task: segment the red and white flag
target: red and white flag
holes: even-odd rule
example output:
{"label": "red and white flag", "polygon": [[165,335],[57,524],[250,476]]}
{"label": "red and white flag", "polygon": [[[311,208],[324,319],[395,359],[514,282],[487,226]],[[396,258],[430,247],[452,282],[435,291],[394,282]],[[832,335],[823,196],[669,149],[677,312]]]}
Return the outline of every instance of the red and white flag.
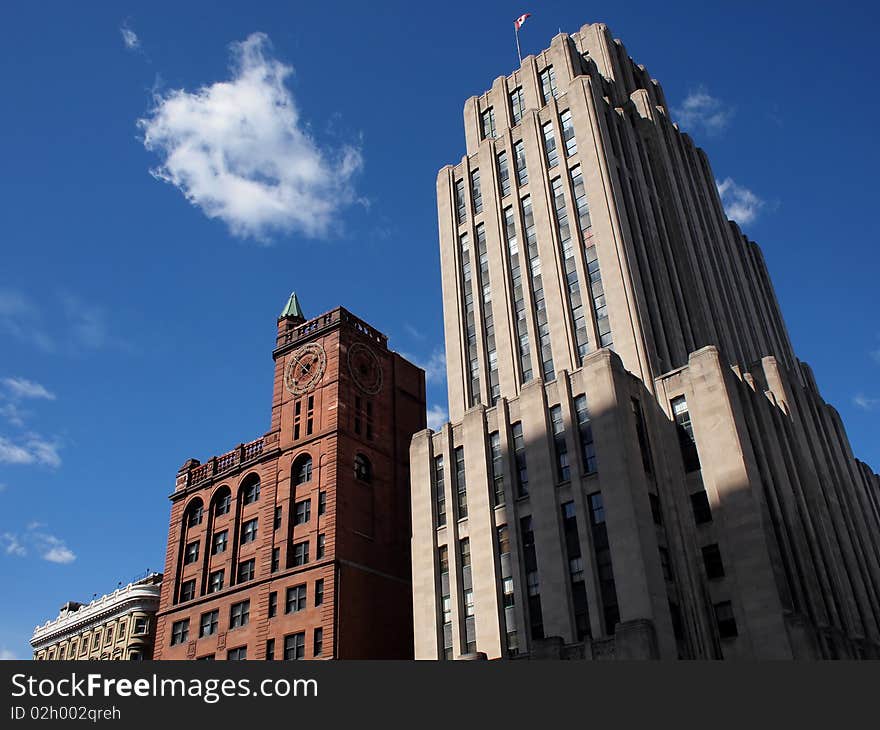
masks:
{"label": "red and white flag", "polygon": [[531,16],[531,13],[526,13],[518,17],[515,21],[515,29],[518,31],[523,25],[527,18]]}

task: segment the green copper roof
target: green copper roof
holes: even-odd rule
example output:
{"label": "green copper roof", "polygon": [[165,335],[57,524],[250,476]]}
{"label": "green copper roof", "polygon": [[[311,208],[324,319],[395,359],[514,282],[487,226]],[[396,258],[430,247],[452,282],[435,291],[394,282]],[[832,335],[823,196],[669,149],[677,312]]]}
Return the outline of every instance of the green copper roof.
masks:
{"label": "green copper roof", "polygon": [[303,312],[295,292],[292,292],[286,306],[282,312],[280,318],[297,318],[305,319]]}

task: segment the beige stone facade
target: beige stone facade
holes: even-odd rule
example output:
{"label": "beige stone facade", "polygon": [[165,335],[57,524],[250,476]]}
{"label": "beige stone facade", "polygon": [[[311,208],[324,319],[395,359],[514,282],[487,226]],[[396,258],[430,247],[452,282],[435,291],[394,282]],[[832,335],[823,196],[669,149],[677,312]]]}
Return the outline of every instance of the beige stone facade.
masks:
{"label": "beige stone facade", "polygon": [[415,436],[411,449],[415,658],[458,657],[462,655],[611,658],[822,658],[880,656],[880,477],[853,456],[839,415],[822,400],[809,369],[794,354],[761,252],[724,214],[707,157],[669,118],[662,89],[601,23],[556,36],[547,51],[526,58],[514,74],[496,79],[490,91],[465,103],[466,157],[441,170],[437,182],[450,424]]}
{"label": "beige stone facade", "polygon": [[145,577],[85,604],[71,601],[62,606],[59,617],[35,628],[31,641],[35,660],[147,660],[152,658],[155,632],[155,615],[158,608],[162,579],[162,573],[150,573]]}

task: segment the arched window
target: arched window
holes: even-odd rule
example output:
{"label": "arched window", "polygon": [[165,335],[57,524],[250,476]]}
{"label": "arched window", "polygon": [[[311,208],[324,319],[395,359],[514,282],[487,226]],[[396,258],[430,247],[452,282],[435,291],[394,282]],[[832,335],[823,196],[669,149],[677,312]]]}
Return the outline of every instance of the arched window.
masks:
{"label": "arched window", "polygon": [[202,500],[197,498],[188,505],[184,520],[186,527],[191,528],[201,524],[203,517],[203,504]]}
{"label": "arched window", "polygon": [[246,505],[254,503],[259,499],[260,489],[260,481],[258,476],[254,475],[245,482],[242,488],[242,504]]}
{"label": "arched window", "polygon": [[231,492],[228,487],[222,487],[215,495],[213,499],[213,509],[215,516],[221,516],[229,513],[231,508]]}
{"label": "arched window", "polygon": [[312,458],[307,454],[299,457],[294,463],[292,471],[293,483],[296,486],[311,481],[312,473]]}
{"label": "arched window", "polygon": [[372,482],[372,468],[371,463],[367,457],[362,454],[358,453],[355,458],[355,477],[359,480],[368,483]]}

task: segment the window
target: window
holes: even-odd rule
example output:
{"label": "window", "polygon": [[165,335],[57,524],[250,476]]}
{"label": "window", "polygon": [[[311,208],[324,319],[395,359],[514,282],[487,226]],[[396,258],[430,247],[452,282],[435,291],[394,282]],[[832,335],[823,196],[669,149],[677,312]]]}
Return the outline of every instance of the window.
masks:
{"label": "window", "polygon": [[307,606],[307,592],[305,584],[299,585],[287,588],[286,593],[285,613],[289,614],[305,610]]}
{"label": "window", "polygon": [[242,528],[241,544],[247,544],[257,539],[258,518],[254,518],[243,523]]}
{"label": "window", "polygon": [[539,253],[534,214],[530,196],[525,196],[521,202],[527,258],[527,263],[533,294],[533,302],[534,314],[537,324],[543,379],[547,382],[555,380],[555,371],[553,362],[549,321],[544,296],[541,261]]}
{"label": "window", "polygon": [[528,184],[528,175],[524,144],[521,140],[514,144],[514,162],[518,185],[521,186]]}
{"label": "window", "polygon": [[202,523],[203,515],[203,507],[200,503],[190,509],[187,522],[188,527],[194,527]]}
{"label": "window", "polygon": [[462,569],[469,568],[471,564],[471,559],[469,538],[463,538],[459,540],[460,557]]}
{"label": "window", "polygon": [[[188,638],[189,619],[183,619],[172,624],[171,644],[172,646],[181,644],[186,642]],[[93,643],[93,649],[95,646],[94,641]]]}
{"label": "window", "polygon": [[312,473],[312,458],[308,455],[303,455],[294,462],[293,469],[293,482],[295,486],[311,481]]}
{"label": "window", "polygon": [[243,661],[247,659],[247,646],[243,647],[239,647],[231,649],[227,651],[227,660],[232,661]]}
{"label": "window", "polygon": [[242,488],[242,501],[244,505],[248,505],[254,503],[259,499],[260,489],[260,482],[259,479],[252,481]]}
{"label": "window", "polygon": [[589,336],[586,310],[581,292],[574,245],[576,238],[572,233],[566,200],[565,185],[562,177],[556,177],[551,183],[553,205],[559,244],[561,250],[568,297],[566,302],[574,328],[578,362],[589,352]]}
{"label": "window", "polygon": [[666,547],[660,546],[658,549],[660,557],[660,561],[664,579],[669,582],[673,581],[673,575],[669,551]]}
{"label": "window", "polygon": [[295,503],[294,525],[301,525],[306,523],[310,520],[311,504],[311,499],[306,499]]}
{"label": "window", "polygon": [[482,212],[482,200],[480,182],[480,174],[478,169],[474,169],[471,174],[471,187],[472,201],[475,215]]}
{"label": "window", "polygon": [[317,541],[316,552],[316,559],[322,559],[325,555],[325,550],[326,538],[324,533],[318,535]]}
{"label": "window", "polygon": [[652,474],[652,461],[646,426],[643,413],[639,401],[635,398],[631,398],[631,407],[634,418],[637,436],[644,470],[647,474]]}
{"label": "window", "polygon": [[464,451],[463,447],[457,447],[454,452],[455,460],[455,479],[456,483],[458,519],[467,518],[468,512],[465,472]]}
{"label": "window", "polygon": [[249,559],[249,560],[241,562],[238,567],[238,573],[237,578],[238,582],[245,582],[251,580],[255,577],[255,559]]}
{"label": "window", "polygon": [[265,659],[269,661],[274,660],[274,651],[275,643],[274,639],[266,639],[266,654]]}
{"label": "window", "polygon": [[653,493],[648,494],[653,521],[658,527],[663,525],[662,511],[659,496]]}
{"label": "window", "polygon": [[548,122],[542,125],[542,131],[544,142],[545,151],[548,167],[552,169],[558,165],[558,151],[552,122]]}
{"label": "window", "polygon": [[475,614],[474,604],[473,589],[466,589],[463,594],[465,611],[465,617],[473,617]]}
{"label": "window", "polygon": [[504,555],[510,553],[510,544],[508,527],[505,523],[496,527],[496,531],[499,551],[499,555]]}
{"label": "window", "polygon": [[226,551],[228,542],[228,530],[223,530],[213,535],[212,542],[212,554],[216,555]]}
{"label": "window", "polygon": [[547,104],[551,98],[557,97],[557,90],[555,72],[551,64],[539,73],[543,104]]}
{"label": "window", "polygon": [[550,408],[550,414],[553,433],[554,445],[556,461],[557,482],[564,482],[570,480],[570,469],[565,436],[563,417],[561,406],[557,405]]}
{"label": "window", "polygon": [[217,592],[223,589],[224,579],[224,570],[218,570],[210,573],[209,580],[208,593],[212,593]]}
{"label": "window", "polygon": [[497,430],[489,435],[489,440],[491,459],[491,468],[493,484],[494,505],[497,506],[503,505],[505,501],[504,488],[503,463],[503,456],[500,443],[500,433]]}
{"label": "window", "polygon": [[315,585],[314,589],[315,593],[314,605],[317,607],[323,604],[324,594],[324,579],[319,579],[315,581]]}
{"label": "window", "polygon": [[301,566],[307,564],[309,561],[309,546],[308,541],[302,541],[304,542],[295,543],[293,547],[293,566]]}
{"label": "window", "polygon": [[566,110],[561,113],[560,119],[562,130],[562,135],[567,157],[571,157],[577,153],[577,145],[572,117],[570,110]]}
{"label": "window", "polygon": [[199,541],[195,541],[187,544],[185,547],[184,564],[186,565],[194,563],[198,560],[199,554]]}
{"label": "window", "polygon": [[696,524],[704,524],[712,521],[712,514],[707,492],[703,491],[699,491],[690,495],[691,504]]}
{"label": "window", "polygon": [[200,622],[199,636],[202,637],[213,635],[217,632],[219,621],[219,610],[215,609],[201,615]]}
{"label": "window", "polygon": [[224,515],[229,513],[231,508],[231,494],[228,490],[217,500],[215,510],[215,515],[219,516]]}
{"label": "window", "polygon": [[511,187],[510,172],[508,162],[508,156],[506,151],[500,151],[497,156],[499,183],[502,198],[510,194]]}
{"label": "window", "polygon": [[467,212],[464,179],[455,180],[455,202],[457,214],[457,221],[460,226],[463,223],[467,220]]}
{"label": "window", "polygon": [[733,611],[732,604],[729,600],[714,605],[715,616],[720,638],[732,638],[738,635],[737,627]]}
{"label": "window", "polygon": [[715,543],[702,547],[702,554],[707,576],[710,580],[722,578],[725,574],[719,546]]}
{"label": "window", "polygon": [[544,637],[543,619],[538,574],[534,535],[532,527],[532,519],[529,515],[520,519],[520,530],[522,541],[523,562],[526,573],[526,581],[528,601],[528,614],[530,625],[530,631],[532,638],[540,639]]}
{"label": "window", "polygon": [[281,527],[283,515],[283,510],[281,505],[277,505],[274,512],[273,523],[273,531],[277,531]]}
{"label": "window", "polygon": [[322,627],[314,628],[313,637],[313,656],[321,656],[323,651],[323,631]]}
{"label": "window", "polygon": [[604,624],[606,633],[610,636],[614,634],[616,625],[619,620],[619,611],[610,548],[605,521],[605,514],[604,503],[600,491],[588,495],[592,532],[597,571],[599,579],[600,596],[602,600]]}
{"label": "window", "polygon": [[105,634],[105,644],[111,644],[113,637],[113,626],[111,626],[106,629]]}
{"label": "window", "polygon": [[304,659],[305,653],[305,632],[299,632],[285,637],[284,642],[284,661]]}
{"label": "window", "polygon": [[246,600],[233,604],[230,608],[230,620],[229,625],[230,629],[233,629],[245,626],[249,623],[249,609],[250,601]]}
{"label": "window", "polygon": [[180,601],[187,601],[192,600],[195,596],[196,581],[193,579],[182,583],[180,591]]}
{"label": "window", "polygon": [[528,495],[528,472],[527,468],[525,447],[522,426],[521,422],[515,422],[511,427],[514,449],[514,455],[516,467],[517,496],[522,497]]}
{"label": "window", "polygon": [[[199,657],[196,658],[197,661],[214,661],[215,659],[215,654],[208,654],[210,655],[206,655]],[[132,656],[132,660],[133,659],[137,658],[133,655]]]}
{"label": "window", "polygon": [[672,400],[671,404],[679,440],[680,449],[685,469],[688,473],[701,468],[693,433],[693,429],[685,397],[681,396]]}
{"label": "window", "polygon": [[508,252],[508,262],[514,307],[514,317],[518,347],[521,383],[528,382],[532,377],[532,372],[526,309],[518,240],[516,231],[514,211],[512,207],[506,207],[504,211],[504,231]]}
{"label": "window", "polygon": [[485,139],[495,139],[496,133],[494,111],[493,107],[490,107],[481,113],[481,127],[482,137]]}
{"label": "window", "polygon": [[596,463],[596,454],[586,396],[580,395],[575,398],[574,403],[576,414],[582,461],[585,473],[589,474],[596,472],[597,468]]}
{"label": "window", "polygon": [[446,502],[445,491],[444,468],[444,459],[442,455],[434,456],[434,481],[435,499],[437,515],[437,523],[438,527],[446,525]]}
{"label": "window", "polygon": [[358,453],[355,458],[355,477],[359,480],[369,484],[372,480],[372,470],[371,463],[365,455]]}
{"label": "window", "polygon": [[585,186],[580,166],[573,167],[570,171],[570,178],[575,200],[575,207],[577,211],[579,228],[583,232],[588,232],[591,228],[591,220],[589,212],[589,208],[586,196]]}
{"label": "window", "polygon": [[134,629],[133,631],[134,635],[142,635],[147,633],[149,628],[149,619],[145,617],[136,617],[134,623]]}
{"label": "window", "polygon": [[320,516],[325,514],[326,510],[326,491],[321,490],[323,491],[319,491],[318,500],[318,515]]}
{"label": "window", "polygon": [[280,567],[280,547],[272,547],[271,559],[270,572],[274,573],[278,571]]}
{"label": "window", "polygon": [[270,592],[268,602],[268,618],[274,618],[277,614],[277,606],[278,602],[277,597],[277,592],[273,591],[274,592]]}
{"label": "window", "polygon": [[[476,312],[474,294],[473,267],[468,234],[463,232],[459,237],[460,258],[461,266],[461,279],[463,294],[463,316],[465,327],[465,354],[468,362],[469,382],[469,405],[480,403],[480,366],[477,345]],[[484,229],[481,223],[477,230]]]}
{"label": "window", "polygon": [[518,87],[509,93],[512,119],[514,125],[519,124],[523,116],[525,109],[525,102],[523,92],[521,87]]}

